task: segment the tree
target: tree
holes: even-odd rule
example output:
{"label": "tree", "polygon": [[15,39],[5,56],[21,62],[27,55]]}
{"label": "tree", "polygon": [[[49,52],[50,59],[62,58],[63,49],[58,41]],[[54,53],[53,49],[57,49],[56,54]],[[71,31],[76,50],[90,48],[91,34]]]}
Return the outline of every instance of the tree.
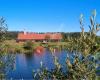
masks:
{"label": "tree", "polygon": [[0,19],[0,42],[4,41],[6,33],[7,33],[7,28],[8,30],[7,25],[5,22],[5,20],[2,16]]}
{"label": "tree", "polygon": [[6,65],[2,58],[4,57],[4,54],[3,53],[5,48],[4,45],[6,44],[2,43],[6,38],[5,35],[6,37],[6,33],[8,28],[7,27],[7,23],[6,25],[5,20],[2,16],[0,19],[0,78],[3,77],[4,77],[4,72],[1,71],[4,70],[5,65]]}

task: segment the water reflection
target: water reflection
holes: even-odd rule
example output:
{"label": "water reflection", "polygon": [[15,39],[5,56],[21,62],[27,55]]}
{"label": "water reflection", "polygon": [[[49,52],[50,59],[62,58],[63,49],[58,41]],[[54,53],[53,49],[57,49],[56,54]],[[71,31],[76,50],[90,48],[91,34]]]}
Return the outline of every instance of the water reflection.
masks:
{"label": "water reflection", "polygon": [[36,47],[35,52],[36,53],[39,55],[41,55],[45,52],[45,48],[41,46],[37,46],[39,47]]}
{"label": "water reflection", "polygon": [[[54,67],[53,59],[52,55],[50,51],[44,48],[43,49],[42,51],[41,49],[41,53],[34,52],[33,54],[16,54],[15,67],[17,68],[14,70],[9,70],[11,71],[7,74],[7,78],[10,79],[10,78],[15,79],[23,79],[21,78],[26,79],[32,79],[33,78],[32,71],[34,70],[35,71],[40,68],[40,62],[42,61],[43,62],[43,66],[47,67],[49,69],[53,69]],[[63,55],[67,54],[64,52],[60,53],[57,52],[53,53],[53,54],[58,57],[64,62],[66,57]],[[65,54],[62,54],[63,53]]]}
{"label": "water reflection", "polygon": [[76,56],[71,54],[71,53],[68,55],[67,56],[68,52],[64,51],[64,50],[59,52],[58,50],[52,53],[47,49],[44,48],[42,53],[42,50],[41,53],[34,52],[33,54],[16,54],[15,61],[15,68],[16,66],[15,70],[10,70],[7,75],[7,78],[10,79],[10,78],[15,79],[32,79],[33,77],[32,73],[33,69],[35,71],[40,68],[40,62],[42,61],[43,62],[43,66],[48,68],[49,70],[54,69],[55,66],[54,65],[53,60],[54,62],[53,56],[54,56],[58,57],[59,61],[59,63],[63,66],[64,72],[66,70],[66,66],[65,61],[66,63],[66,57],[68,57],[69,56],[72,63],[73,63],[73,57],[74,57]]}

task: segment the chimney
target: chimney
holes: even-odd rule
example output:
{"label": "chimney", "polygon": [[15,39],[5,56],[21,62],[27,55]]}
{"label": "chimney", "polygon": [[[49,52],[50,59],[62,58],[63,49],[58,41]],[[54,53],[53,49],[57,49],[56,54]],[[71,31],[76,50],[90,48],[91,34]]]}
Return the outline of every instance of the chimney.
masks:
{"label": "chimney", "polygon": [[26,32],[24,28],[24,35],[26,35]]}

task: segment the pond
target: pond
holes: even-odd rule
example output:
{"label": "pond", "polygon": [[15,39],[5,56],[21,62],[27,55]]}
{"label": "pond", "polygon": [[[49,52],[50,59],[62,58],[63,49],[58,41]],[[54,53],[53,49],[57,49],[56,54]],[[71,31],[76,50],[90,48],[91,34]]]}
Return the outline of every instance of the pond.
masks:
{"label": "pond", "polygon": [[[41,61],[45,64],[43,65],[49,69],[53,69],[55,67],[53,61],[53,57],[50,51],[47,50],[43,53],[35,53],[28,55],[30,54],[16,54],[15,58],[14,69],[13,70],[11,69],[7,74],[6,78],[9,79],[7,78],[12,79],[10,78],[15,79],[32,79],[33,78],[32,71],[35,70],[35,71],[40,68],[40,63]],[[67,57],[66,51],[60,51],[62,52],[58,52],[52,53],[59,58],[59,63],[63,65],[65,65],[66,55]]]}
{"label": "pond", "polygon": [[[33,52],[35,53],[27,54],[14,54],[15,58],[13,64],[13,69],[9,67],[12,67],[10,66],[8,67],[9,69],[10,70],[6,69],[6,78],[9,79],[23,79],[25,80],[34,78],[33,77],[32,71],[34,71],[32,70],[37,71],[40,67],[41,60],[43,62],[43,66],[47,67],[49,70],[54,69],[55,67],[54,63],[54,59],[51,52],[47,49],[45,49],[45,51],[41,53]],[[61,51],[57,51],[53,52],[53,55],[57,57],[58,57],[59,62],[63,67],[64,71],[67,69],[65,69],[66,67],[66,63],[65,65],[66,59],[69,55],[71,62],[73,61],[73,56],[75,56],[71,53],[66,52],[68,51],[63,50]],[[99,69],[100,71],[100,66]],[[100,76],[100,73],[99,74]]]}

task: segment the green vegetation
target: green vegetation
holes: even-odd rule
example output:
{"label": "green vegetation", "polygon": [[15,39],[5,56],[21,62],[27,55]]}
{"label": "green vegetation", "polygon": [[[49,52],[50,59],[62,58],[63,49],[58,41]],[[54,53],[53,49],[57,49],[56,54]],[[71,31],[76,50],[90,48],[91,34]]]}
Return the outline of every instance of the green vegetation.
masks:
{"label": "green vegetation", "polygon": [[[37,73],[33,71],[34,75],[34,79],[37,79],[37,75],[40,80],[47,79],[51,79],[64,80],[68,79],[69,80],[85,80],[83,79],[88,80],[95,80],[96,78],[96,68],[97,66],[95,62],[96,56],[95,57],[96,53],[100,50],[100,46],[99,48],[98,43],[96,40],[97,36],[96,38],[96,34],[100,29],[100,24],[97,24],[95,20],[96,15],[96,11],[94,9],[92,16],[90,18],[90,23],[91,23],[89,27],[90,29],[88,33],[90,34],[85,33],[84,31],[83,16],[82,14],[80,17],[80,27],[82,31],[79,37],[78,38],[76,37],[70,38],[70,37],[66,40],[69,40],[69,42],[66,47],[67,47],[67,48],[69,52],[73,52],[74,56],[75,54],[73,65],[70,61],[69,57],[67,55],[66,64],[67,67],[65,68],[69,70],[68,71],[64,73],[61,66],[63,66],[59,64],[59,60],[54,56],[54,63],[56,67],[56,68],[51,71],[49,71],[46,67],[45,69],[42,63],[40,70],[39,69],[38,73]],[[89,56],[91,56],[94,58],[91,60],[89,60]],[[81,60],[79,55],[82,55],[83,57]]]}
{"label": "green vegetation", "polygon": [[[10,50],[11,52],[11,48],[12,49],[10,45],[5,43],[6,42],[5,39],[6,41],[7,29],[7,23],[6,25],[5,20],[2,16],[0,19],[0,80],[5,79],[5,75],[6,75],[4,71],[5,71],[5,68],[9,69],[10,68],[14,69],[12,68],[14,67],[13,64],[15,60],[14,61],[15,57],[12,53],[12,55],[7,54],[9,53]],[[6,61],[5,59],[6,57]],[[11,44],[11,43],[10,42],[10,44]]]}
{"label": "green vegetation", "polygon": [[7,24],[5,24],[5,21],[3,17],[1,17],[0,20],[0,42],[4,41],[7,30]]}
{"label": "green vegetation", "polygon": [[13,40],[11,39],[16,40],[18,35],[19,31],[7,31],[6,38],[8,40]]}
{"label": "green vegetation", "polygon": [[30,41],[26,41],[28,42],[24,43],[24,49],[28,50],[32,50],[33,48],[33,43]]}
{"label": "green vegetation", "polygon": [[2,44],[2,43],[5,39],[5,35],[7,30],[7,24],[6,26],[5,21],[3,17],[0,18],[0,77],[4,77],[4,74],[1,70],[3,66],[4,68],[4,63],[1,59],[2,58],[4,54],[2,53],[4,53],[4,49],[5,49]]}

